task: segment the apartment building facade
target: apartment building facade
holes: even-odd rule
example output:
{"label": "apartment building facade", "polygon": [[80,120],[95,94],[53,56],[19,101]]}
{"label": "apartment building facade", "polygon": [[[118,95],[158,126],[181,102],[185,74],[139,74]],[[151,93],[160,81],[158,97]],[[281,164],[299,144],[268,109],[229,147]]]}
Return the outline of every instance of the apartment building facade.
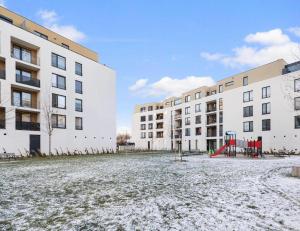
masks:
{"label": "apartment building facade", "polygon": [[48,154],[49,138],[49,123],[52,129],[52,152],[80,151],[85,153],[85,149],[103,150],[115,150],[116,144],[116,120],[115,72],[106,66],[101,64],[96,53],[9,10],[0,6],[0,153],[6,152],[19,154],[28,151],[32,153],[40,152]]}
{"label": "apartment building facade", "polygon": [[[227,131],[234,132],[239,140],[254,140],[262,136],[263,144],[263,151],[286,149],[300,152],[300,62],[289,64],[281,59],[218,81],[216,85],[208,87],[204,86],[185,93],[178,97],[168,98],[162,102],[139,105],[135,107],[132,124],[133,138],[136,148],[145,149],[172,150],[199,150],[203,151],[212,149],[216,150],[224,144],[224,136]],[[159,120],[156,119],[159,114]]]}

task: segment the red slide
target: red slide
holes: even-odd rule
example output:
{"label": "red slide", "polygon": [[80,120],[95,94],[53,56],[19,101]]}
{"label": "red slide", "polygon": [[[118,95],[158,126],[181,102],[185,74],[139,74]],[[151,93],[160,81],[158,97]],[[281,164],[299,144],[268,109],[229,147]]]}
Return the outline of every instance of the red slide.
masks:
{"label": "red slide", "polygon": [[215,153],[210,156],[211,157],[215,157],[222,153],[225,149],[227,146],[226,144],[224,145],[218,149]]}

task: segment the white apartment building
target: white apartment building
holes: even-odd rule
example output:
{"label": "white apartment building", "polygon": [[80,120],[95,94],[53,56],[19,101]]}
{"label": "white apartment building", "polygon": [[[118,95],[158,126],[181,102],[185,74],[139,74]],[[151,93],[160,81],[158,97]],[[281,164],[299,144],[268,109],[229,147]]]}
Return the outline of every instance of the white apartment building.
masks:
{"label": "white apartment building", "polygon": [[97,53],[86,48],[5,8],[0,7],[0,153],[6,152],[18,154],[30,151],[32,153],[39,152],[48,153],[49,140],[48,131],[49,123],[53,127],[52,140],[52,152],[80,151],[91,150],[115,150],[116,144],[116,114],[115,71],[99,63]]}
{"label": "white apartment building", "polygon": [[213,149],[215,150],[223,145],[225,132],[228,131],[235,132],[238,140],[255,140],[262,136],[263,151],[286,149],[300,152],[300,62],[288,64],[282,59],[270,63],[241,73],[240,73],[217,82],[213,87],[201,87],[185,93],[180,97],[169,98],[159,103],[152,103],[135,106],[132,128],[133,134],[132,138],[137,148],[142,149],[171,150],[198,150],[203,151]]}

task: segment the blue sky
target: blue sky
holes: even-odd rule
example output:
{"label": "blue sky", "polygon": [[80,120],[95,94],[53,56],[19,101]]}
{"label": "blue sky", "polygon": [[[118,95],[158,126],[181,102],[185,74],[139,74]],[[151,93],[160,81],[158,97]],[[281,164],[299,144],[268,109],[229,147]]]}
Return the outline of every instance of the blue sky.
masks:
{"label": "blue sky", "polygon": [[103,1],[95,0],[91,1],[33,0],[4,0],[6,7],[37,22],[67,35],[100,54],[101,63],[106,64],[117,71],[117,96],[118,108],[117,122],[120,130],[130,129],[132,112],[135,104],[161,100],[168,96],[205,84],[213,84],[213,82],[233,74],[276,59],[282,57],[290,62],[296,60],[300,35],[300,1],[293,0],[247,1],[181,1],[177,0],[161,1],[140,0],[132,1],[111,0]]}

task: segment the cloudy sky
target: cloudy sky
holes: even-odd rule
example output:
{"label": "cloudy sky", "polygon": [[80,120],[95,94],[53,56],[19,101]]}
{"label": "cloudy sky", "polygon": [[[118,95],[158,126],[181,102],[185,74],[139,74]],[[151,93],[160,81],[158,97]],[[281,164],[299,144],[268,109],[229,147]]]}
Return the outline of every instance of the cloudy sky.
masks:
{"label": "cloudy sky", "polygon": [[80,43],[94,50],[100,54],[101,62],[111,67],[117,71],[118,117],[118,129],[130,131],[132,113],[135,104],[157,101],[165,98],[202,85],[212,85],[216,81],[238,72],[282,58],[289,62],[295,61],[297,56],[300,52],[299,44],[300,40],[300,1],[292,0],[277,0],[263,1],[259,0],[243,1],[228,1],[168,0],[164,1],[136,0],[91,0],[84,2],[75,0],[71,1],[53,0],[49,1],[41,0],[0,0],[0,4]]}

